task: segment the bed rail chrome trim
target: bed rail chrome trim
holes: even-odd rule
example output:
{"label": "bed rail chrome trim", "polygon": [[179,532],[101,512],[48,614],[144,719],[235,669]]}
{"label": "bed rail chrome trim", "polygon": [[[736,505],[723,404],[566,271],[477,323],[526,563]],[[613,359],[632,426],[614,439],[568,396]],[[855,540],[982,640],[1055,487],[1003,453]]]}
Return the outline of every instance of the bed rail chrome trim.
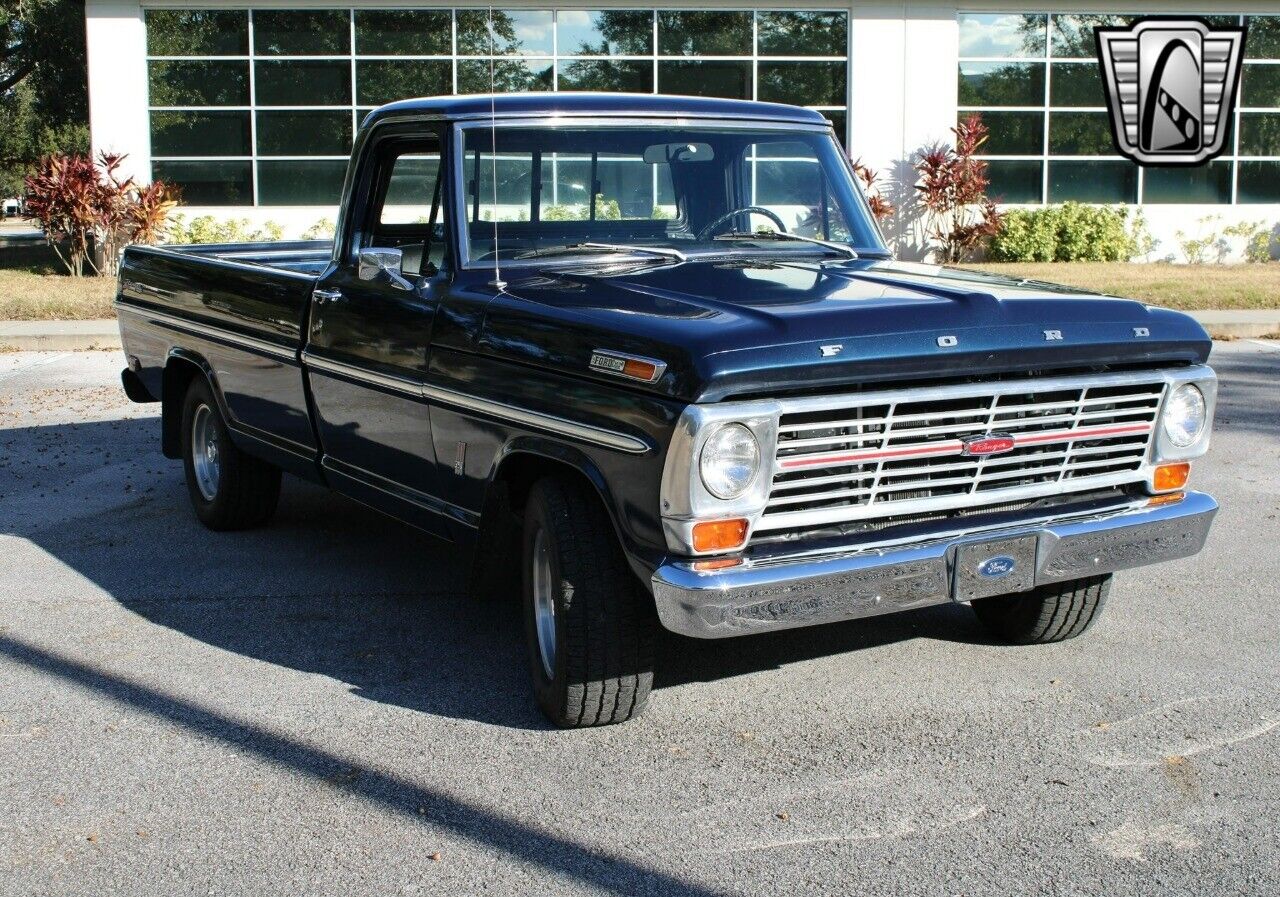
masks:
{"label": "bed rail chrome trim", "polygon": [[1097,575],[1192,556],[1202,549],[1218,506],[1211,496],[1190,491],[1180,502],[1156,505],[1144,502],[1102,512],[1025,522],[982,532],[963,532],[908,544],[865,546],[771,558],[759,564],[746,557],[740,566],[705,572],[698,571],[689,560],[669,560],[655,571],[651,582],[660,620],[667,629],[692,637],[717,638],[859,618],[962,600],[951,588],[960,547],[1022,536],[1036,537],[1034,580],[1028,579],[1028,587]]}
{"label": "bed rail chrome trim", "polygon": [[608,448],[633,454],[645,454],[653,447],[637,437],[541,412],[537,412],[414,380],[382,374],[317,356],[309,351],[304,351],[301,358],[306,366],[327,374],[334,374],[424,400],[465,409],[533,429],[545,431]]}
{"label": "bed rail chrome trim", "polygon": [[[312,282],[316,279],[314,275],[266,264],[215,254],[218,250],[214,248],[192,251],[166,246],[132,246],[128,248],[130,253],[155,255],[167,258],[175,258],[215,267],[261,274],[265,270],[276,276],[302,282]],[[241,251],[246,255],[261,255],[259,252],[247,250],[231,250],[232,253]],[[295,255],[299,253],[284,251],[284,255]],[[298,250],[303,253],[309,253],[313,250]]]}
{"label": "bed rail chrome trim", "polygon": [[[180,332],[229,344],[296,365],[298,364],[297,351],[269,341],[243,334],[201,321],[158,311],[148,307],[117,301],[112,304],[118,315],[123,313],[135,316]],[[139,285],[127,282],[122,286],[135,294],[147,291],[133,289]],[[159,295],[161,291],[156,288],[147,288]]]}

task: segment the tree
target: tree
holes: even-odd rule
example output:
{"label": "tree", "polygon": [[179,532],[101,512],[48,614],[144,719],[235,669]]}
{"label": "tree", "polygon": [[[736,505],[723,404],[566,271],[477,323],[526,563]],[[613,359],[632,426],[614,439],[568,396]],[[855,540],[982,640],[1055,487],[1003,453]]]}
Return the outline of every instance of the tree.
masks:
{"label": "tree", "polygon": [[23,178],[41,157],[56,152],[86,152],[88,148],[87,107],[87,80],[83,0],[0,0],[0,196],[10,196],[20,192]]}
{"label": "tree", "polygon": [[935,144],[920,153],[914,166],[920,181],[916,186],[919,201],[925,215],[928,237],[936,242],[944,263],[961,262],[986,239],[998,233],[1003,223],[1003,215],[985,194],[989,183],[986,163],[976,156],[987,139],[988,131],[978,115],[972,114],[951,129],[955,138],[955,145]]}

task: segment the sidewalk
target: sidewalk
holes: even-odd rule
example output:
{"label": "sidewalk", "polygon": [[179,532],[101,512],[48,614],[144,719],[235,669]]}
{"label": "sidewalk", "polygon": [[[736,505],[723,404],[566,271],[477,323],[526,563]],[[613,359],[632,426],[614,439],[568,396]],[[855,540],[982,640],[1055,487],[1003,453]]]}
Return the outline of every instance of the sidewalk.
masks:
{"label": "sidewalk", "polygon": [[0,349],[27,351],[77,351],[101,349],[120,350],[120,340],[116,319],[100,319],[80,321],[0,321]]}
{"label": "sidewalk", "polygon": [[[0,349],[29,351],[74,351],[98,349],[120,349],[117,322],[113,319],[81,321],[0,321]],[[1280,334],[1280,309],[1270,310],[1217,310],[1190,312],[1214,338],[1258,338]]]}

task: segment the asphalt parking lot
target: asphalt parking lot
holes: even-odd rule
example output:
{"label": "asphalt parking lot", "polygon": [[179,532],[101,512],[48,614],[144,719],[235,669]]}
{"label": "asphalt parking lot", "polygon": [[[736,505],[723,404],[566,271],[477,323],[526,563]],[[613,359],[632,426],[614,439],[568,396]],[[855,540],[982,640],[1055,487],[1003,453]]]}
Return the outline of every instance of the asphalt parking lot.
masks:
{"label": "asphalt parking lot", "polygon": [[1206,551],[1194,559],[1119,575],[1104,620],[1078,641],[1029,649],[992,644],[963,605],[722,643],[665,638],[651,710],[635,723],[579,733],[548,729],[528,691],[515,605],[468,599],[459,562],[424,536],[317,488],[288,481],[275,523],[255,533],[211,534],[190,513],[179,464],[161,457],[155,406],[129,405],[118,388],[116,353],[0,354],[0,895],[373,894],[1278,894],[1280,881],[1280,343],[1238,341],[1214,350],[1223,385],[1213,450],[1192,477],[1223,504]]}

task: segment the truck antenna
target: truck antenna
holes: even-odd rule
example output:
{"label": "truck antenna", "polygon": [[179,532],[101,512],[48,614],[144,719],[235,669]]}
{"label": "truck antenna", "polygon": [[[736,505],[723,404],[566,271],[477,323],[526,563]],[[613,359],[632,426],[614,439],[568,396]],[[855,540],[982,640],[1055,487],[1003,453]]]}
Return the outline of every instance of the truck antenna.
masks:
{"label": "truck antenna", "polygon": [[498,216],[497,162],[495,76],[496,32],[494,21],[493,6],[489,5],[487,25],[490,42],[489,70],[491,118],[491,146],[493,218],[494,247],[493,251],[494,263],[494,279],[488,284],[500,292],[506,289],[507,283],[501,279],[500,262]]}

